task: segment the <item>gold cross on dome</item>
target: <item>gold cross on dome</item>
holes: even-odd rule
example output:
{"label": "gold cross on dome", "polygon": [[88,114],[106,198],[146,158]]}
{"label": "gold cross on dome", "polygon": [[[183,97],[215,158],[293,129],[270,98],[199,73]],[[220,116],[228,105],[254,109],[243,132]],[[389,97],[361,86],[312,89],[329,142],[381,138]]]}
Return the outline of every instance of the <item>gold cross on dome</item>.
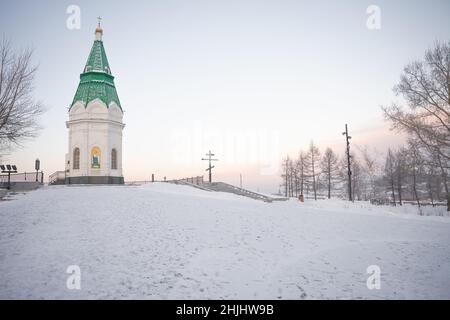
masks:
{"label": "gold cross on dome", "polygon": [[100,25],[102,18],[99,16],[97,17],[98,21],[98,27],[100,27]]}

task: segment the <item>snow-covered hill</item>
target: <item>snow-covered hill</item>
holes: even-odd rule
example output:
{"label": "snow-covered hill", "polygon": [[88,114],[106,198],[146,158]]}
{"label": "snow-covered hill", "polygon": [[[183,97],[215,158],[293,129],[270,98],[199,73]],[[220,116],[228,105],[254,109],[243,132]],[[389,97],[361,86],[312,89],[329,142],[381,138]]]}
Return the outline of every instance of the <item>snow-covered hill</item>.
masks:
{"label": "snow-covered hill", "polygon": [[[73,186],[45,187],[36,191],[13,196],[13,200],[0,202],[0,298],[140,298],[144,299],[167,298],[296,299],[333,298],[450,298],[450,219],[446,217],[424,217],[394,213],[384,208],[338,201],[309,201],[303,204],[296,201],[266,203],[230,194],[207,192],[189,187],[160,183],[139,186]],[[381,290],[368,290],[366,268],[375,264],[381,268]],[[81,290],[66,289],[68,265],[78,265],[81,270]]]}

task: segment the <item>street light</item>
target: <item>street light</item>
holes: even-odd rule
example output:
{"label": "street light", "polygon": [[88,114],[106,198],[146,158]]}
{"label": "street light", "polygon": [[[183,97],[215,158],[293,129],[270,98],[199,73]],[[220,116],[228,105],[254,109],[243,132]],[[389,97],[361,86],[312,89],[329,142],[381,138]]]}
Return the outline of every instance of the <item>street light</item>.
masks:
{"label": "street light", "polygon": [[38,182],[38,172],[40,168],[40,160],[37,158],[35,161],[36,178],[36,182]]}
{"label": "street light", "polygon": [[11,173],[17,173],[17,167],[14,165],[6,165],[6,167],[5,169],[5,165],[0,165],[1,172],[3,173],[7,173],[8,175],[8,181],[7,188],[9,191],[11,183],[10,178]]}

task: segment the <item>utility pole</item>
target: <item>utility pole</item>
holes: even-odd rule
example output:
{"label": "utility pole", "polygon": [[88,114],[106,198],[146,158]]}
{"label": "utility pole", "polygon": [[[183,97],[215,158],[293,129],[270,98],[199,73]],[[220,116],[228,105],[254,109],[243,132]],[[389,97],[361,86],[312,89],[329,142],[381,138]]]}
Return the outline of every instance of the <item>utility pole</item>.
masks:
{"label": "utility pole", "polygon": [[240,187],[242,190],[242,174],[240,174]]}
{"label": "utility pole", "polygon": [[346,136],[346,152],[347,156],[348,176],[348,184],[349,200],[352,201],[353,201],[352,196],[352,183],[351,174],[352,176],[351,167],[351,161],[350,148],[350,144],[349,140],[351,139],[351,136],[348,135],[348,128],[346,123],[345,126],[345,132],[341,133]]}
{"label": "utility pole", "polygon": [[216,167],[214,166],[212,166],[211,161],[218,161],[218,159],[213,159],[211,158],[215,155],[214,154],[213,155],[209,149],[209,153],[205,155],[209,157],[207,158],[202,158],[203,161],[207,161],[209,162],[209,166],[208,167],[205,171],[209,171],[209,183],[213,182],[212,181],[212,168]]}

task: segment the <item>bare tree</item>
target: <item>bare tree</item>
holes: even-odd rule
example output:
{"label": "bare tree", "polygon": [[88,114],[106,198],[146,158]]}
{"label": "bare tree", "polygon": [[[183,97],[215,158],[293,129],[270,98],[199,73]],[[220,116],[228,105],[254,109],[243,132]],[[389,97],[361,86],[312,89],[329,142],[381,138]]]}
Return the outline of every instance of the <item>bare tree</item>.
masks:
{"label": "bare tree", "polygon": [[285,193],[285,197],[288,197],[289,195],[289,190],[290,172],[290,160],[289,156],[285,156],[287,157],[283,159],[282,170],[283,174],[281,176],[283,180],[284,189]]}
{"label": "bare tree", "polygon": [[439,187],[441,184],[440,178],[436,173],[436,169],[434,166],[426,165],[424,168],[424,174],[426,183],[426,187],[428,192],[428,196],[430,199],[432,206],[434,206],[434,200],[439,198]]}
{"label": "bare tree", "polygon": [[411,184],[413,196],[417,204],[419,209],[419,213],[422,214],[420,200],[418,192],[418,186],[420,174],[421,174],[423,169],[423,165],[422,156],[419,149],[416,144],[413,140],[408,140],[408,150],[407,148],[408,155],[408,159],[407,166],[409,170],[411,177]]}
{"label": "bare tree", "polygon": [[[385,118],[391,122],[394,128],[407,133],[419,144],[439,154],[440,158],[444,163],[450,160],[450,41],[446,43],[436,43],[434,47],[426,51],[423,61],[416,61],[407,65],[404,69],[399,82],[394,89],[395,93],[402,96],[405,100],[407,104],[407,109],[396,104],[389,107],[383,107]],[[450,209],[450,195],[447,194],[448,211]]]}
{"label": "bare tree", "polygon": [[448,168],[444,165],[444,161],[441,156],[439,152],[435,152],[434,154],[435,158],[434,158],[438,168],[439,168],[446,195],[447,203],[447,211],[450,211],[450,195],[448,183]]}
{"label": "bare tree", "polygon": [[413,138],[408,138],[407,145],[399,148],[397,152],[393,152],[389,149],[386,157],[385,172],[384,176],[378,182],[382,185],[388,188],[394,200],[398,194],[399,203],[402,204],[403,199],[415,201],[419,210],[419,214],[422,214],[422,207],[426,201],[430,201],[433,206],[436,204],[434,200],[442,201],[444,195],[448,198],[448,186],[446,181],[448,175],[446,167],[448,163],[444,163],[440,154],[425,146]]}
{"label": "bare tree", "polygon": [[294,189],[295,197],[298,197],[299,187],[299,174],[297,164],[297,162],[293,162],[292,171],[293,169],[294,185]]}
{"label": "bare tree", "polygon": [[363,185],[364,193],[364,200],[372,199],[376,198],[377,192],[376,178],[379,173],[379,166],[377,160],[377,155],[375,149],[373,152],[368,149],[370,148],[366,145],[358,148],[361,156],[361,166],[363,170],[363,178],[362,176],[364,187]]}
{"label": "bare tree", "polygon": [[403,204],[403,188],[405,183],[406,183],[407,170],[406,166],[407,166],[406,156],[407,158],[408,151],[405,147],[401,147],[395,154],[394,156],[395,162],[395,170],[397,190],[398,197],[399,201],[399,205],[402,206]]}
{"label": "bare tree", "polygon": [[320,164],[321,170],[325,177],[327,186],[327,191],[328,199],[332,198],[331,197],[331,190],[333,186],[339,172],[338,162],[338,158],[334,152],[331,148],[327,148],[325,151]]}
{"label": "bare tree", "polygon": [[32,50],[26,50],[19,53],[13,53],[9,41],[3,39],[0,45],[0,147],[5,148],[15,145],[19,145],[24,139],[36,136],[40,128],[37,122],[38,117],[45,111],[41,103],[34,100],[33,93],[34,88],[33,84],[37,66],[31,66]]}
{"label": "bare tree", "polygon": [[316,179],[317,171],[316,173],[317,162],[320,158],[320,152],[318,148],[314,143],[315,142],[311,141],[308,153],[308,160],[310,165],[311,171],[312,184],[314,195],[314,199],[317,200],[317,188]]}
{"label": "bare tree", "polygon": [[295,168],[294,168],[292,159],[289,159],[288,166],[289,174],[289,196],[292,197],[294,196],[294,178],[296,173],[295,172]]}
{"label": "bare tree", "polygon": [[353,154],[351,157],[352,161],[351,165],[352,175],[352,199],[355,200],[361,200],[363,199],[362,194],[363,186],[362,171],[363,171],[358,158]]}
{"label": "bare tree", "polygon": [[395,160],[394,155],[390,148],[389,148],[387,153],[385,167],[385,176],[389,184],[391,190],[391,194],[393,201],[394,205],[396,205],[395,190],[394,182],[395,178]]}
{"label": "bare tree", "polygon": [[308,176],[308,170],[307,157],[303,151],[300,151],[298,159],[296,163],[298,177],[299,183],[299,189],[300,195],[304,195],[304,190],[306,182],[306,180]]}

